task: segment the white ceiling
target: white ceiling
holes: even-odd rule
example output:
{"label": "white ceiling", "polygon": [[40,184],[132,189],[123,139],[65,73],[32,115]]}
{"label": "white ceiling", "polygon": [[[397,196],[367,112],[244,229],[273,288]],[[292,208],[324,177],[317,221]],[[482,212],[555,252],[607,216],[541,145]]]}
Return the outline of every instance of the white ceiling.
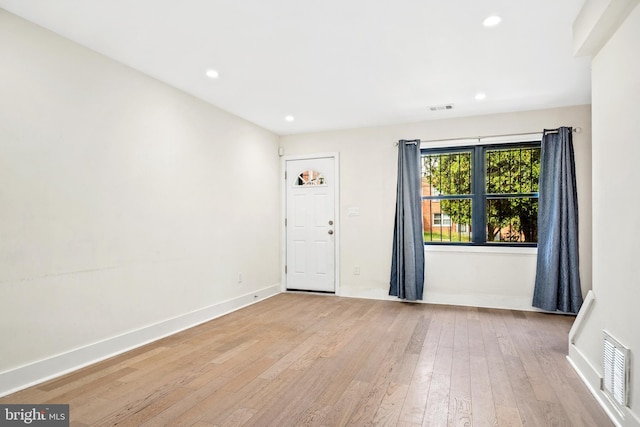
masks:
{"label": "white ceiling", "polygon": [[[590,59],[572,56],[572,24],[585,0],[181,0],[0,0],[0,7],[281,135],[286,134],[407,122],[590,103]],[[483,28],[482,20],[495,13],[504,19],[496,28]],[[453,110],[431,112],[429,106],[453,103]],[[214,81],[204,76],[209,67],[217,70],[221,76]],[[477,92],[486,92],[487,98],[479,102],[473,98]],[[283,120],[288,113],[296,117],[292,123]]]}

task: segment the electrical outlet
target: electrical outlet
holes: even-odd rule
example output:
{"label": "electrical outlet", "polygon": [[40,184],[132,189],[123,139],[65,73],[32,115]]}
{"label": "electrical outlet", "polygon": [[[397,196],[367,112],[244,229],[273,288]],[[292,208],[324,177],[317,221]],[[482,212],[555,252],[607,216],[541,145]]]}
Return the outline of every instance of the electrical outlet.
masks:
{"label": "electrical outlet", "polygon": [[239,273],[238,276],[238,283],[242,283],[243,279],[243,277],[242,273]]}
{"label": "electrical outlet", "polygon": [[355,266],[354,267],[353,274],[356,275],[360,275],[360,267],[361,266],[357,265]]}

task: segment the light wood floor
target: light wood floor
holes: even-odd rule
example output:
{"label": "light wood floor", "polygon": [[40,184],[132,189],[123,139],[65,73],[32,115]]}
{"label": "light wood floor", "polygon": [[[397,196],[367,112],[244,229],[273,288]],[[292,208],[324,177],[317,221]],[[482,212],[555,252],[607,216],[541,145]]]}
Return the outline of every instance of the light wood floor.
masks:
{"label": "light wood floor", "polygon": [[149,426],[340,426],[344,425],[419,426],[613,426],[566,361],[567,337],[573,318],[539,313],[353,299],[303,294],[282,294],[252,306],[82,370],[0,399],[0,403],[70,403],[71,426],[98,425]]}

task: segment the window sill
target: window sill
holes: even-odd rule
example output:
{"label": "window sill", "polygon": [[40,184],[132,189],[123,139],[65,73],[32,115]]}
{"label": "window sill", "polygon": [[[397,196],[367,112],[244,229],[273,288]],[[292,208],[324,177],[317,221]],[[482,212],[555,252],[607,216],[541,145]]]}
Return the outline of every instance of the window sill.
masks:
{"label": "window sill", "polygon": [[537,255],[537,247],[524,247],[504,246],[500,247],[496,246],[485,246],[455,245],[425,245],[424,247],[425,253],[432,252],[451,252],[474,253],[505,254],[532,255]]}

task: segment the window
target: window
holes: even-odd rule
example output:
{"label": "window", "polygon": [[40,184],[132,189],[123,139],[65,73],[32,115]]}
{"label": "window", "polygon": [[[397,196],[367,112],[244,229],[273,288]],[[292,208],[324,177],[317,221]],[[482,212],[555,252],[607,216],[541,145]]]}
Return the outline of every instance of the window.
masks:
{"label": "window", "polygon": [[434,225],[451,226],[451,219],[447,214],[439,213],[433,213],[434,217],[433,222]]}
{"label": "window", "polygon": [[297,178],[294,182],[294,186],[322,186],[326,185],[326,180],[322,173],[312,170],[307,170],[300,173]]}
{"label": "window", "polygon": [[538,183],[540,168],[540,141],[525,143],[446,148],[422,149],[422,189],[424,238],[426,244],[524,245],[535,246],[537,239]]}

